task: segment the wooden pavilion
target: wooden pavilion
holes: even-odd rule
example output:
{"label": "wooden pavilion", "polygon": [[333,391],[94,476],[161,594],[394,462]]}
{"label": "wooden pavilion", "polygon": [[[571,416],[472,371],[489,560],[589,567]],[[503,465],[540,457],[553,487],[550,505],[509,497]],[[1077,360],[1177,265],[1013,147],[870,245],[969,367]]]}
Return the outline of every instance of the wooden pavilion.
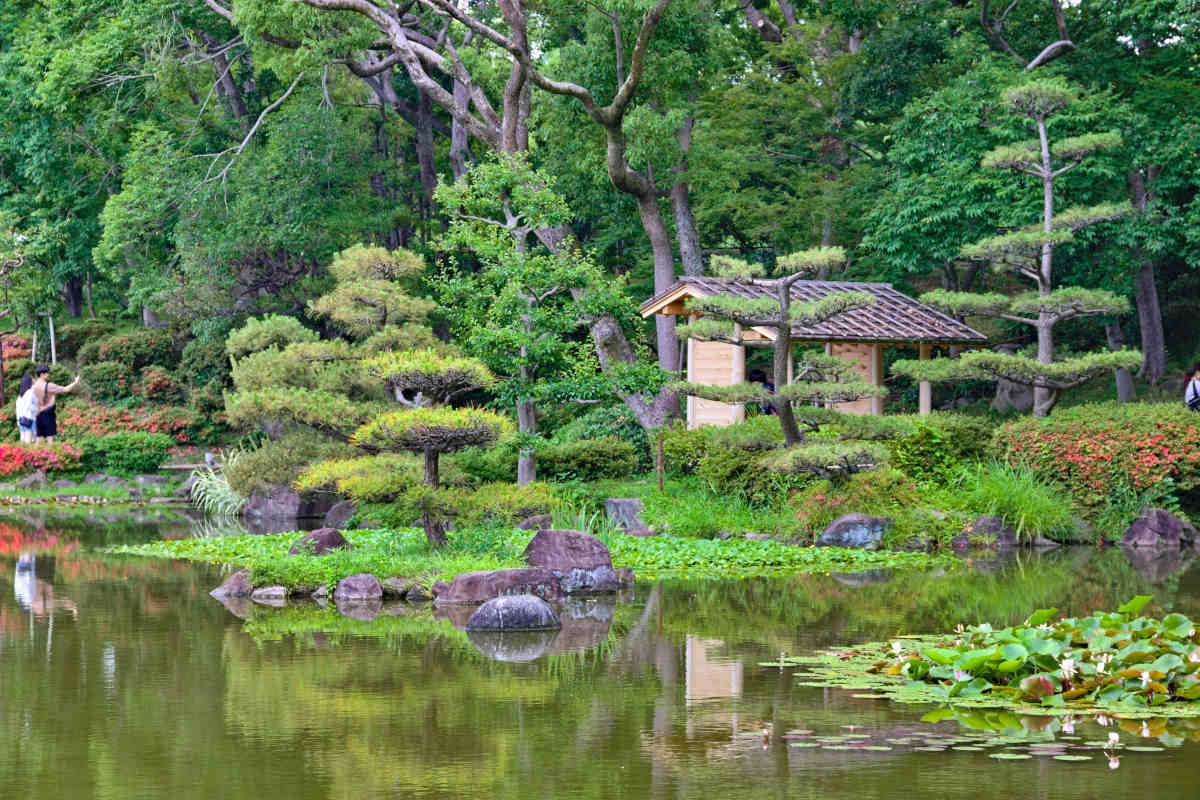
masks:
{"label": "wooden pavilion", "polygon": [[[838,292],[857,291],[873,295],[875,304],[847,311],[822,323],[793,329],[795,344],[824,346],[826,353],[855,363],[864,379],[878,386],[883,386],[883,352],[887,346],[916,346],[922,361],[931,357],[933,346],[978,346],[986,342],[985,336],[966,325],[919,302],[894,289],[891,284],[814,280],[794,282],[790,293],[794,302],[810,302]],[[687,339],[687,380],[721,386],[745,382],[746,346],[767,345],[775,339],[774,331],[760,327],[741,331],[739,344]],[[669,288],[646,301],[640,308],[645,319],[656,314],[694,316],[687,308],[688,299],[726,295],[751,299],[774,297],[774,280],[735,280],[704,277],[683,277]],[[744,404],[729,404],[692,397],[687,400],[688,427],[735,424],[744,420]],[[873,397],[833,406],[848,413],[883,414],[883,398]],[[920,414],[928,414],[931,409],[931,386],[921,381],[919,395]],[[788,381],[792,380],[793,359],[789,362]]]}

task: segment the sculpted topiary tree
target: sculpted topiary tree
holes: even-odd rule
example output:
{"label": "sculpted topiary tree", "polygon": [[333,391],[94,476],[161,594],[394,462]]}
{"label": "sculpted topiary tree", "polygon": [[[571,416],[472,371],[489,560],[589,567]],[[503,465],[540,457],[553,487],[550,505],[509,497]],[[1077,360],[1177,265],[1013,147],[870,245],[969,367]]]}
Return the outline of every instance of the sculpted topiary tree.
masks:
{"label": "sculpted topiary tree", "polygon": [[1131,351],[1104,352],[1054,361],[1053,328],[1060,322],[1077,317],[1126,313],[1129,309],[1126,299],[1106,290],[1054,286],[1053,257],[1056,248],[1073,241],[1075,230],[1122,217],[1132,211],[1129,204],[1106,204],[1054,212],[1055,181],[1096,152],[1121,146],[1121,136],[1115,132],[1082,135],[1051,142],[1047,133],[1048,120],[1075,101],[1076,91],[1058,81],[1033,81],[1005,91],[1004,103],[1012,113],[1029,121],[1037,129],[1038,139],[997,147],[981,161],[985,168],[1007,169],[1036,177],[1042,185],[1042,221],[1022,229],[984,239],[961,249],[963,258],[991,263],[997,270],[1014,274],[1034,282],[1034,290],[1014,296],[938,291],[921,296],[922,301],[957,316],[978,315],[989,316],[1034,327],[1037,341],[1036,360],[1016,355],[996,353],[969,353],[954,361],[901,361],[893,365],[893,371],[919,380],[950,381],[969,378],[1002,379],[1034,388],[1034,416],[1046,416],[1057,402],[1060,392],[1112,370],[1140,366],[1141,354]]}
{"label": "sculpted topiary tree", "polygon": [[398,397],[409,408],[382,413],[360,427],[353,436],[353,443],[371,453],[404,452],[424,455],[424,489],[407,492],[407,503],[420,513],[421,522],[431,546],[440,547],[446,543],[444,514],[438,500],[440,455],[475,446],[488,446],[496,442],[500,434],[510,429],[510,422],[500,415],[476,408],[451,408],[440,405],[459,395],[489,386],[495,381],[483,365],[469,359],[440,356],[429,350],[385,354],[367,361],[367,369],[393,386]]}
{"label": "sculpted topiary tree", "polygon": [[767,392],[762,385],[750,383],[720,387],[685,382],[674,387],[686,394],[727,403],[771,403],[777,411],[787,447],[798,445],[802,439],[792,406],[847,402],[880,393],[878,388],[856,377],[850,364],[837,358],[813,357],[801,362],[792,383],[788,383],[794,328],[819,324],[849,310],[871,305],[875,299],[865,292],[839,292],[815,301],[795,302],[790,293],[796,282],[845,259],[843,249],[836,247],[823,247],[798,252],[779,259],[778,270],[783,274],[776,279],[762,280],[763,267],[736,259],[715,257],[709,267],[718,277],[765,289],[770,296],[752,299],[729,295],[689,299],[688,310],[704,316],[678,328],[680,335],[701,340],[740,343],[739,328],[767,328],[776,335],[772,343],[774,395]]}

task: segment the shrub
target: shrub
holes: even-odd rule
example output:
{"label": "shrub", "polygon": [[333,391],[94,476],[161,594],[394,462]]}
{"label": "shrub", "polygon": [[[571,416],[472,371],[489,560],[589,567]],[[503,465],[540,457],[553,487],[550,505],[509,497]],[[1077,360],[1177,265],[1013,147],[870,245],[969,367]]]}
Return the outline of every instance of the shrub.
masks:
{"label": "shrub", "polygon": [[215,338],[205,337],[191,340],[184,346],[176,375],[177,379],[188,386],[197,387],[204,386],[215,381],[222,385],[227,381],[230,371],[229,361],[226,355],[224,342]]}
{"label": "shrub", "polygon": [[708,439],[704,428],[689,430],[679,425],[665,432],[663,442],[665,469],[674,474],[691,474],[695,472],[701,461],[708,454]]}
{"label": "shrub", "polygon": [[[372,456],[324,461],[305,467],[292,485],[299,492],[330,491],[359,502],[377,502],[393,500],[401,495],[410,487],[424,480],[424,466],[422,457],[406,453],[391,453]],[[465,486],[472,482],[458,466],[447,460],[439,473],[441,484],[449,486]]]}
{"label": "shrub", "polygon": [[449,456],[445,461],[454,463],[465,473],[480,483],[505,482],[515,481],[517,469],[518,455],[516,443],[510,440],[501,442],[493,448],[469,447]]}
{"label": "shrub", "polygon": [[231,375],[235,389],[241,392],[255,391],[277,387],[315,388],[315,376],[313,368],[307,362],[286,354],[276,347],[272,346],[265,349],[257,351],[236,360],[231,371]]}
{"label": "shrub", "polygon": [[90,437],[79,440],[78,447],[82,454],[81,469],[88,472],[105,472],[125,474],[152,473],[167,459],[170,449],[175,443],[171,436],[159,433],[136,432],[114,434],[98,437]]}
{"label": "shrub", "polygon": [[257,492],[268,492],[274,487],[292,485],[307,465],[320,461],[351,458],[359,453],[348,445],[328,439],[308,430],[299,430],[285,435],[277,441],[265,441],[260,447],[242,452],[234,463],[226,465],[224,472],[232,489],[243,496],[249,496]]}
{"label": "shrub", "polygon": [[530,516],[551,513],[559,504],[549,486],[541,482],[535,482],[523,486],[507,483],[497,483],[485,484],[474,490],[452,489],[446,491],[446,500],[453,510],[457,527],[492,524],[513,525]]}
{"label": "shrub", "polygon": [[1101,403],[1058,410],[1051,418],[1025,419],[1005,425],[996,432],[994,441],[1000,458],[1008,464],[1028,468],[1045,479],[1064,484],[1079,505],[1090,512],[1105,507],[1109,498],[1123,493],[1139,494],[1170,479],[1178,490],[1185,492],[1200,487],[1200,418],[1180,403]]}
{"label": "shrub", "polygon": [[250,318],[243,327],[230,333],[225,342],[226,353],[236,358],[274,346],[281,350],[291,343],[316,341],[319,337],[315,332],[304,327],[302,323],[294,317],[278,314],[274,314],[258,318]]}
{"label": "shrub", "polygon": [[613,436],[631,444],[637,453],[637,466],[642,470],[648,470],[653,464],[652,447],[646,431],[637,421],[624,404],[609,406],[601,406],[592,408],[561,426],[551,435],[551,442],[564,443],[583,440],[592,440]]}
{"label": "shrub", "polygon": [[173,407],[116,408],[96,402],[72,399],[69,406],[60,409],[58,417],[60,433],[69,438],[76,439],[85,437],[134,432],[165,433],[179,443],[207,441],[206,423],[188,409]]}
{"label": "shrub", "polygon": [[987,455],[990,447],[993,428],[985,419],[947,413],[918,417],[907,432],[900,433],[889,440],[887,446],[890,463],[912,478],[921,481],[932,481],[945,484],[957,475],[963,462],[979,460]]}
{"label": "shrub", "polygon": [[797,495],[795,505],[797,522],[808,535],[814,536],[820,533],[837,518],[850,513],[885,515],[900,509],[910,509],[919,505],[921,498],[917,487],[910,478],[894,469],[885,468],[878,470],[856,474],[843,483],[835,484],[827,480],[816,481]]}
{"label": "shrub", "polygon": [[702,458],[696,470],[696,476],[702,480],[713,495],[719,498],[736,497],[753,506],[770,506],[784,501],[789,493],[805,486],[811,480],[807,476],[783,474],[764,465],[761,451],[731,449],[714,449]]}
{"label": "shrub", "polygon": [[214,420],[224,421],[225,402],[224,397],[224,389],[219,379],[215,379],[200,387],[192,389],[188,398],[190,406],[194,408],[198,415]]}
{"label": "shrub", "polygon": [[161,367],[155,366],[149,366],[142,370],[137,392],[151,402],[167,404],[181,402],[184,398],[183,389],[167,371]]}
{"label": "shrub", "polygon": [[32,340],[27,337],[16,335],[0,337],[0,357],[6,369],[9,368],[10,363],[18,359],[30,359],[32,355]]}
{"label": "shrub", "polygon": [[538,449],[538,474],[544,478],[559,481],[591,481],[609,478],[618,478],[630,475],[636,467],[638,454],[635,446],[614,436],[608,436],[597,439],[545,444]]}
{"label": "shrub", "polygon": [[56,471],[71,471],[79,468],[80,458],[80,451],[72,445],[59,443],[31,445],[0,443],[0,476],[18,475],[23,473],[39,471],[51,472]]}
{"label": "shrub", "polygon": [[[138,371],[147,366],[156,365],[166,368],[174,366],[178,360],[173,338],[166,330],[152,329],[112,335],[99,340],[95,360],[120,362]],[[90,359],[85,363],[92,363]]]}
{"label": "shrub", "polygon": [[762,451],[779,447],[783,442],[782,431],[776,417],[769,415],[759,415],[749,418],[746,422],[736,425],[721,427],[708,426],[690,430],[679,424],[672,429],[664,432],[664,459],[666,469],[675,474],[694,474],[704,458],[711,453],[732,448],[747,451]]}
{"label": "shrub", "polygon": [[134,392],[134,378],[132,370],[125,364],[118,362],[100,362],[83,365],[80,370],[83,384],[92,398],[100,400],[113,400],[129,398]]}
{"label": "shrub", "polygon": [[102,319],[88,319],[80,322],[62,326],[56,329],[56,345],[58,357],[70,360],[76,358],[80,350],[89,343],[97,341],[113,333],[114,326],[110,321]]}

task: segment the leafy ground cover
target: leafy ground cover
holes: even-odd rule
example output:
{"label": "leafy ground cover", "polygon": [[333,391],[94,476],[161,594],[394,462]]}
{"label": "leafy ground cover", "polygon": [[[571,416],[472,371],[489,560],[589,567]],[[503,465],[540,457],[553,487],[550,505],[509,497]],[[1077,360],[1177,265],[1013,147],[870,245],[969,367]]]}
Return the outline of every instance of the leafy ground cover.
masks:
{"label": "leafy ground cover", "polygon": [[1113,713],[1128,717],[1200,717],[1200,648],[1195,623],[1177,612],[1158,619],[1138,615],[1151,598],[1140,595],[1114,612],[1098,612],[1086,617],[1054,620],[1058,609],[1040,609],[1020,625],[996,629],[985,623],[940,636],[904,636],[890,642],[866,644],[852,650],[781,659],[770,666],[801,666],[803,685],[830,686],[870,690],[902,702],[939,702],[969,708],[1001,708],[1028,713]]}
{"label": "leafy ground cover", "polygon": [[[526,566],[519,556],[534,533],[503,528],[485,528],[452,532],[448,546],[432,549],[417,528],[344,532],[355,549],[318,556],[286,555],[299,533],[287,533],[187,539],[118,547],[111,552],[249,566],[254,583],[304,587],[330,586],[347,575],[365,572],[381,577],[399,575],[428,585],[467,571]],[[786,546],[774,541],[708,540],[679,537],[636,538],[612,533],[600,536],[612,553],[614,566],[632,568],[641,580],[668,576],[730,578],[813,572],[851,572],[882,568],[911,568],[954,564],[952,556]]]}

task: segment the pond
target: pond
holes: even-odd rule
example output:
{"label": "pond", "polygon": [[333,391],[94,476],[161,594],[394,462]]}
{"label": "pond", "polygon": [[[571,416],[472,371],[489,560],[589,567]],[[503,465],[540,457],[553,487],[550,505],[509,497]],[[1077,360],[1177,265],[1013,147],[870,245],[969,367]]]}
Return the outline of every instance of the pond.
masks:
{"label": "pond", "polygon": [[[222,577],[215,569],[101,554],[103,546],[164,536],[203,535],[206,523],[168,512],[127,516],[115,512],[107,518],[0,514],[0,797],[74,798],[353,797],[741,798],[764,797],[1056,798],[1149,796],[1157,799],[1197,797],[1200,722],[1108,725],[1079,720],[1072,732],[1045,718],[1023,717],[1002,735],[971,729],[969,720],[921,721],[931,707],[905,706],[843,690],[803,687],[791,670],[760,666],[781,654],[951,628],[959,622],[1016,622],[1034,608],[1054,605],[1072,614],[1113,607],[1136,593],[1154,594],[1156,607],[1200,618],[1200,567],[1181,559],[1132,564],[1119,550],[1074,550],[1010,559],[978,558],[952,573],[827,575],[728,582],[669,582],[640,586],[624,603],[580,605],[572,635],[522,648],[473,641],[427,607],[387,606],[364,622],[319,608],[235,608],[241,618],[206,594]],[[1124,745],[1114,769],[1097,744],[1115,730]]]}

